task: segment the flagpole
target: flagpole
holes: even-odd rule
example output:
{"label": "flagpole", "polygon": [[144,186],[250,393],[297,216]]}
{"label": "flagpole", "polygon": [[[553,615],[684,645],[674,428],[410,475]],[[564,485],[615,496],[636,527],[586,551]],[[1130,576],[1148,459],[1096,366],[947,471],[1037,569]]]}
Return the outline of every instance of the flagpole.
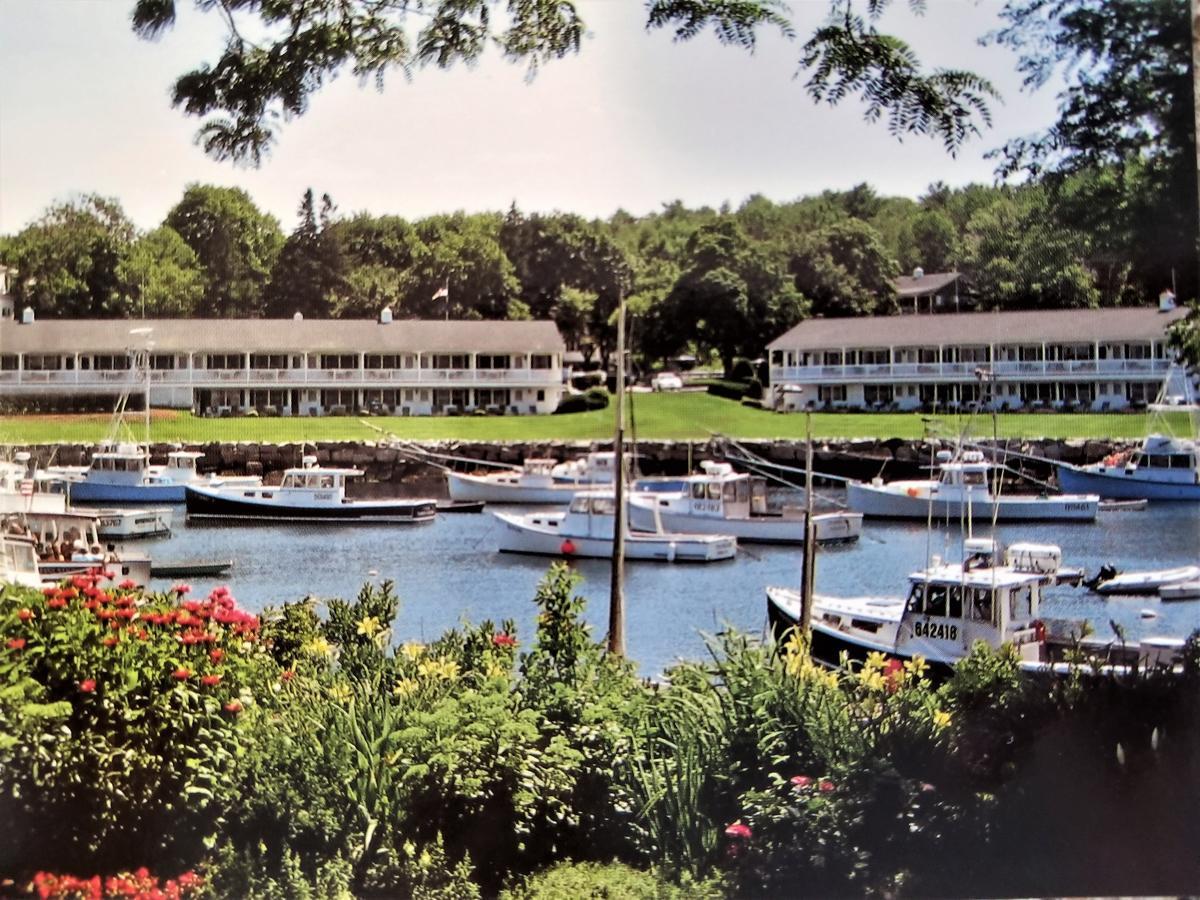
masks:
{"label": "flagpole", "polygon": [[618,301],[615,432],[614,447],[614,491],[615,507],[609,617],[608,652],[616,656],[625,656],[625,621],[624,562],[626,527],[624,463],[625,335],[625,301],[623,289]]}

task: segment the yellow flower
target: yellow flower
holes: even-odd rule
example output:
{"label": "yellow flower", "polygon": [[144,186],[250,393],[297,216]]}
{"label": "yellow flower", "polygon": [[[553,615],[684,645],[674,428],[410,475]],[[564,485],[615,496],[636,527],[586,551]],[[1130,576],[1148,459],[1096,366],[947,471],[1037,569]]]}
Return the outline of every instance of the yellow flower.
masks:
{"label": "yellow flower", "polygon": [[365,636],[369,638],[375,635],[382,627],[378,617],[372,616],[366,616],[358,623],[357,630],[357,634]]}
{"label": "yellow flower", "polygon": [[402,698],[411,696],[416,693],[419,687],[418,683],[414,680],[410,679],[403,679],[398,681],[393,690],[394,695]]}
{"label": "yellow flower", "polygon": [[458,664],[452,660],[436,659],[422,661],[418,666],[418,673],[421,677],[450,681],[457,677],[459,670]]}
{"label": "yellow flower", "polygon": [[410,660],[415,660],[421,657],[424,653],[426,648],[424,644],[417,642],[408,642],[403,644],[401,649],[406,658]]}
{"label": "yellow flower", "polygon": [[329,655],[332,651],[332,646],[327,639],[322,636],[318,636],[310,641],[304,646],[304,650],[311,655],[322,656]]}
{"label": "yellow flower", "polygon": [[881,672],[876,669],[872,669],[864,668],[860,674],[860,683],[870,691],[877,691],[882,690],[885,686],[885,680]]}
{"label": "yellow flower", "polygon": [[863,673],[875,670],[881,670],[886,663],[887,657],[881,652],[874,651],[869,653],[863,667]]}
{"label": "yellow flower", "polygon": [[905,661],[904,666],[906,673],[910,676],[918,679],[924,677],[929,667],[924,657],[917,655],[909,660]]}
{"label": "yellow flower", "polygon": [[828,687],[835,689],[839,686],[840,681],[838,671],[833,669],[826,669],[823,674],[823,679]]}
{"label": "yellow flower", "polygon": [[942,710],[938,710],[933,713],[932,722],[935,728],[940,731],[948,726],[951,720],[951,714]]}
{"label": "yellow flower", "polygon": [[352,690],[346,685],[339,684],[329,688],[329,694],[330,698],[339,703],[346,703],[352,698]]}

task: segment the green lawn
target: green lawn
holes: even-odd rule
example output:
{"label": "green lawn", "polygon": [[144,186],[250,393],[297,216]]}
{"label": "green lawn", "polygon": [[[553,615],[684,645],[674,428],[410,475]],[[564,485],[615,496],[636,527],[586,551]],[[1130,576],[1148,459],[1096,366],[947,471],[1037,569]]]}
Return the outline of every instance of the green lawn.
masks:
{"label": "green lawn", "polygon": [[[715,433],[750,439],[802,439],[805,432],[805,417],[800,414],[775,414],[703,393],[633,395],[630,434],[640,439],[705,440]],[[365,421],[402,438],[418,440],[509,441],[592,441],[612,438],[612,409],[559,416],[453,417],[375,417]],[[200,419],[185,413],[156,412],[151,433],[153,441],[197,443],[216,441],[280,442],[373,439],[379,435],[356,418],[244,418]],[[918,438],[927,433],[950,436],[969,423],[972,435],[983,437],[992,435],[992,417],[939,416],[934,418],[914,413],[849,414],[818,413],[813,415],[813,435],[824,438]],[[1139,438],[1146,432],[1145,414],[1000,414],[997,418],[1000,437],[1103,438]],[[106,437],[112,420],[104,415],[34,415],[0,417],[0,445],[64,442],[95,442]],[[130,420],[133,439],[140,439],[143,431],[135,413]]]}

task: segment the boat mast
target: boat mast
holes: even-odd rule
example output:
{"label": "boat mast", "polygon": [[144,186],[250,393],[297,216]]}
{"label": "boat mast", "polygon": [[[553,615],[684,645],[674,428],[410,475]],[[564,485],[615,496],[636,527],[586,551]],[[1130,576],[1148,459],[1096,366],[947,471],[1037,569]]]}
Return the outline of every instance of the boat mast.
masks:
{"label": "boat mast", "polygon": [[622,289],[618,298],[616,388],[614,455],[615,471],[614,476],[615,508],[613,550],[609,618],[608,651],[617,656],[625,656],[624,627],[624,555],[626,530],[624,470],[624,409],[625,387],[625,297]]}
{"label": "boat mast", "polygon": [[810,409],[806,409],[805,513],[805,525],[800,624],[802,638],[807,642],[810,636],[810,624],[814,590],[816,545],[815,534],[813,491],[813,476],[812,415]]}

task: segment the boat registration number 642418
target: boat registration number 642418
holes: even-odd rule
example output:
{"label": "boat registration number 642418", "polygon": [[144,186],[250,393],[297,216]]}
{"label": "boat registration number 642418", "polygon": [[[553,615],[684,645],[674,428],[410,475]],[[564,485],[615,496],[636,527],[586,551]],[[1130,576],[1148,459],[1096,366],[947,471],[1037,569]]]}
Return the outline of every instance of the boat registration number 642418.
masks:
{"label": "boat registration number 642418", "polygon": [[921,637],[939,640],[958,640],[958,625],[926,621],[918,621],[913,624],[913,637]]}

